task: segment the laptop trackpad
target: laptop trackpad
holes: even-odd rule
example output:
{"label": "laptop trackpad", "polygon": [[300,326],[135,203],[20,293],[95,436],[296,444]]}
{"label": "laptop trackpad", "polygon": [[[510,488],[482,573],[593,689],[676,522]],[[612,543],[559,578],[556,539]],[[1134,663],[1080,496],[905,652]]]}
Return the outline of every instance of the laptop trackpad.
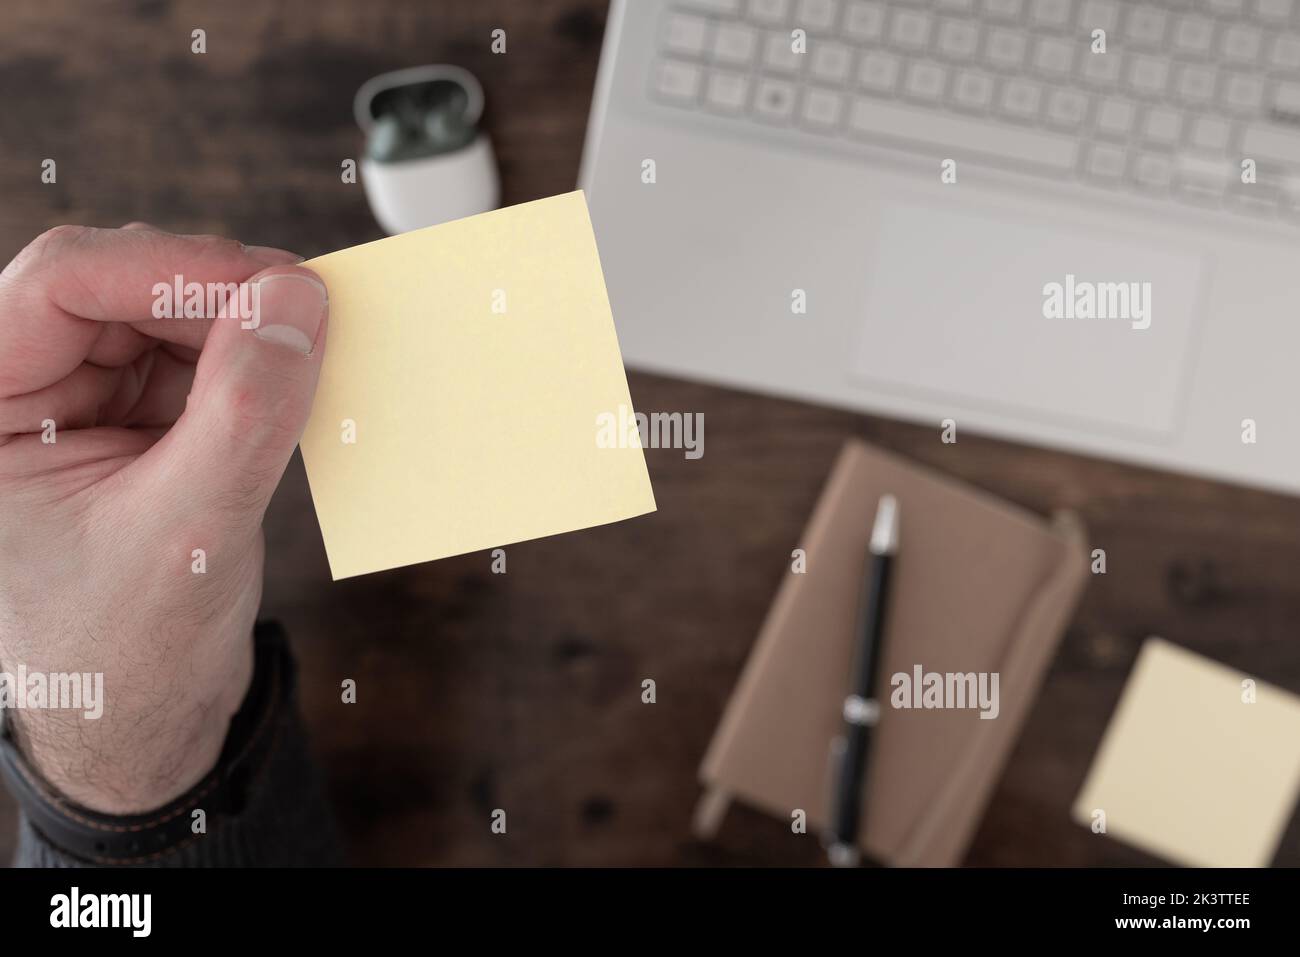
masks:
{"label": "laptop trackpad", "polygon": [[984,410],[1126,433],[1171,434],[1178,420],[1206,270],[1204,253],[1133,233],[1082,232],[1070,226],[912,205],[885,207],[876,231],[877,247],[870,261],[865,319],[852,370],[854,375],[898,391],[921,393]]}

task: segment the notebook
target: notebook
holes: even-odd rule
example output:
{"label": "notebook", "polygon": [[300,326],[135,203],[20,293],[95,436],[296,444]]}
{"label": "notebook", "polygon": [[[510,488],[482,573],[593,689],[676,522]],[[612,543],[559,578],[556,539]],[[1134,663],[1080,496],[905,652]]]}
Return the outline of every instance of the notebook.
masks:
{"label": "notebook", "polygon": [[[825,822],[830,784],[828,755],[832,740],[842,729],[841,711],[856,641],[856,618],[874,514],[880,497],[889,492],[899,499],[900,525],[877,698],[882,702],[864,792],[862,848],[872,859],[895,866],[950,866],[960,862],[1088,576],[1087,551],[1077,521],[1065,516],[1052,523],[968,486],[854,440],[844,447],[800,542],[807,568],[787,573],[701,766],[700,778],[708,791],[697,827],[706,832],[716,820],[720,800],[738,799],[790,822],[796,809],[806,813],[810,833],[819,833]],[[945,689],[973,688],[965,676],[997,676],[997,709],[976,707],[931,707],[894,675],[918,676],[931,688],[930,674],[939,675]],[[954,706],[959,696],[949,693],[930,700]],[[906,703],[922,707],[894,707],[906,690]]]}

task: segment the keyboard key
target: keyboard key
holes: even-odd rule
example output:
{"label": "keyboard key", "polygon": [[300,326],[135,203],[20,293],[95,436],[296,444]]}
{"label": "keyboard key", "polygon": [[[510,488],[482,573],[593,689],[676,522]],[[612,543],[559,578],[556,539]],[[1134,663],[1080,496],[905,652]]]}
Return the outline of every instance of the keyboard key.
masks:
{"label": "keyboard key", "polygon": [[666,19],[664,45],[669,52],[688,56],[699,55],[704,51],[708,21],[703,18],[687,15],[671,15]]}
{"label": "keyboard key", "polygon": [[1038,40],[1034,47],[1033,64],[1036,70],[1047,75],[1057,77],[1069,75],[1073,67],[1076,44],[1054,37],[1045,37]]}
{"label": "keyboard key", "polygon": [[1018,129],[928,110],[914,110],[868,98],[860,98],[855,101],[850,116],[850,128],[857,135],[872,138],[895,139],[922,146],[928,151],[939,150],[943,156],[962,157],[968,153],[1013,163],[1048,168],[1061,172],[1072,172],[1077,158],[1077,145],[1073,139],[1028,129]]}
{"label": "keyboard key", "polygon": [[1120,55],[1114,52],[1094,53],[1090,50],[1082,59],[1081,65],[1083,78],[1092,85],[1102,87],[1110,87],[1115,85],[1119,77],[1121,62]]}
{"label": "keyboard key", "polygon": [[1179,18],[1173,32],[1174,47],[1179,51],[1186,54],[1203,55],[1209,52],[1213,43],[1214,25],[1209,19],[1196,15],[1188,15]]}
{"label": "keyboard key", "polygon": [[1202,104],[1212,99],[1215,88],[1215,71],[1209,67],[1197,65],[1186,65],[1180,68],[1177,83],[1177,91],[1180,98],[1186,102],[1194,104]]}
{"label": "keyboard key", "polygon": [[740,0],[677,0],[677,6],[690,8],[714,14],[723,14],[734,15],[740,12]]}
{"label": "keyboard key", "polygon": [[1177,156],[1177,168],[1180,180],[1185,181],[1193,180],[1204,184],[1216,192],[1220,192],[1237,176],[1238,168],[1230,161],[1222,157],[1209,157],[1197,154],[1183,153]]}
{"label": "keyboard key", "polygon": [[1069,89],[1055,90],[1049,97],[1046,112],[1048,121],[1054,125],[1062,128],[1071,129],[1078,127],[1083,121],[1086,114],[1088,102],[1087,97],[1077,91]]}
{"label": "keyboard key", "polygon": [[755,115],[770,122],[782,122],[789,119],[793,112],[795,97],[795,87],[789,82],[773,78],[761,78],[758,82],[753,107]]}
{"label": "keyboard key", "polygon": [[1078,26],[1090,36],[1092,31],[1096,29],[1104,29],[1108,34],[1114,31],[1118,24],[1120,12],[1120,4],[1114,0],[1086,0],[1081,6],[1077,22]]}
{"label": "keyboard key", "polygon": [[1278,185],[1281,192],[1277,200],[1284,205],[1293,207],[1292,212],[1300,215],[1300,176],[1294,170],[1282,178]]}
{"label": "keyboard key", "polygon": [[1130,10],[1124,26],[1123,39],[1134,46],[1157,47],[1161,45],[1166,27],[1166,13],[1162,10],[1145,5],[1135,6]]}
{"label": "keyboard key", "polygon": [[798,73],[802,68],[805,54],[797,53],[793,50],[791,37],[785,33],[776,33],[769,35],[765,44],[764,61],[768,67],[775,71],[786,73]]}
{"label": "keyboard key", "polygon": [[852,59],[852,53],[849,48],[837,43],[817,41],[811,52],[810,70],[813,76],[825,82],[832,83],[841,83],[849,76]]}
{"label": "keyboard key", "polygon": [[1163,94],[1168,83],[1170,68],[1170,62],[1162,57],[1141,55],[1134,58],[1130,64],[1128,80],[1132,89],[1141,95],[1157,97]]}
{"label": "keyboard key", "polygon": [[1227,59],[1242,62],[1254,62],[1259,56],[1262,45],[1262,34],[1255,27],[1243,24],[1233,24],[1224,31],[1222,42],[1222,52]]}
{"label": "keyboard key", "polygon": [[740,10],[740,0],[677,0],[678,6],[691,8],[715,14],[738,14]]}
{"label": "keyboard key", "polygon": [[1254,113],[1260,111],[1264,91],[1263,82],[1259,77],[1249,74],[1238,73],[1226,75],[1222,92],[1223,103],[1232,111],[1244,113]]}
{"label": "keyboard key", "polygon": [[937,43],[940,53],[953,59],[964,60],[972,58],[978,46],[979,28],[974,21],[945,19],[939,24]]}
{"label": "keyboard key", "polygon": [[1270,167],[1266,173],[1270,178],[1266,181],[1247,186],[1243,184],[1234,190],[1235,194],[1254,193],[1272,197],[1275,204],[1275,212],[1279,213],[1296,225],[1300,225],[1300,169],[1282,170]]}
{"label": "keyboard key", "polygon": [[855,0],[846,9],[844,32],[851,38],[861,41],[877,40],[881,37],[885,18],[885,9],[884,4],[875,0]]}
{"label": "keyboard key", "polygon": [[660,95],[668,99],[678,101],[694,101],[699,88],[701,72],[696,65],[677,61],[668,60],[660,63],[655,76],[655,88]]}
{"label": "keyboard key", "polygon": [[991,105],[995,83],[991,76],[972,70],[964,70],[954,76],[952,88],[952,97],[956,106],[971,111],[982,112]]}
{"label": "keyboard key", "polygon": [[1230,190],[1226,197],[1230,204],[1228,208],[1236,212],[1257,217],[1274,217],[1278,212],[1286,209],[1287,200],[1283,191],[1272,189],[1265,185],[1256,183],[1248,185],[1241,184]]}
{"label": "keyboard key", "polygon": [[705,102],[707,106],[722,112],[739,112],[744,108],[748,93],[750,81],[747,75],[718,71],[710,75],[705,92]]}
{"label": "keyboard key", "polygon": [[1123,176],[1126,163],[1125,153],[1117,147],[1100,144],[1092,147],[1088,157],[1086,169],[1091,176],[1104,180],[1117,180]]}
{"label": "keyboard key", "polygon": [[1294,5],[1293,0],[1256,0],[1256,11],[1260,19],[1275,22],[1284,22],[1291,16]]}
{"label": "keyboard key", "polygon": [[1115,98],[1108,98],[1099,105],[1097,117],[1097,129],[1103,135],[1124,140],[1128,137],[1136,115],[1136,108],[1132,102]]}
{"label": "keyboard key", "polygon": [[1273,67],[1283,70],[1300,70],[1300,35],[1294,34],[1283,34],[1276,37],[1270,55],[1270,62]]}
{"label": "keyboard key", "polygon": [[1027,45],[1027,35],[1006,29],[993,29],[988,32],[986,38],[986,56],[995,67],[1011,71],[1018,70],[1025,60]]}
{"label": "keyboard key", "polygon": [[928,14],[922,12],[909,10],[899,10],[894,14],[891,24],[890,34],[891,42],[901,47],[915,50],[924,48],[929,40],[932,22]]}
{"label": "keyboard key", "polygon": [[1170,185],[1173,175],[1173,164],[1168,156],[1161,154],[1141,154],[1134,161],[1134,177],[1140,185],[1152,189],[1162,190]]}
{"label": "keyboard key", "polygon": [[1213,13],[1223,16],[1235,16],[1243,13],[1244,0],[1206,0],[1206,4]]}
{"label": "keyboard key", "polygon": [[794,19],[795,26],[804,28],[810,32],[826,32],[832,29],[835,24],[837,9],[836,3],[832,0],[799,0]]}
{"label": "keyboard key", "polygon": [[1225,121],[1216,117],[1201,117],[1194,122],[1191,141],[1194,146],[1207,151],[1218,153],[1226,151],[1229,142],[1230,128],[1229,124]]}
{"label": "keyboard key", "polygon": [[982,111],[991,104],[994,85],[993,79],[987,75],[969,70],[958,73],[954,80],[953,95],[958,106],[972,110]]}
{"label": "keyboard key", "polygon": [[1050,29],[1057,29],[1065,27],[1070,21],[1072,0],[1031,0],[1033,21],[1038,25]]}
{"label": "keyboard key", "polygon": [[895,86],[900,68],[900,62],[897,57],[884,51],[874,50],[864,54],[860,62],[858,79],[861,85],[875,91],[884,92],[891,91]]}
{"label": "keyboard key", "polygon": [[1271,99],[1273,113],[1300,118],[1300,83],[1288,82],[1279,84],[1274,88]]}
{"label": "keyboard key", "polygon": [[[1276,204],[1276,211],[1286,217],[1291,222],[1300,223],[1300,178],[1292,176],[1284,179],[1274,193]],[[1249,192],[1242,189],[1235,191],[1239,194]],[[1254,189],[1258,189],[1261,184],[1255,184]]]}
{"label": "keyboard key", "polygon": [[824,129],[833,128],[839,124],[844,108],[844,97],[839,93],[825,89],[816,88],[806,91],[801,110],[801,119],[806,125]]}
{"label": "keyboard key", "polygon": [[942,95],[946,84],[947,72],[944,68],[930,62],[918,62],[912,64],[907,73],[904,89],[905,94],[916,99],[933,101],[939,99]]}
{"label": "keyboard key", "polygon": [[1014,118],[1031,121],[1038,113],[1042,98],[1042,87],[1030,81],[1017,78],[1010,80],[1003,86],[999,104],[1003,111]]}
{"label": "keyboard key", "polygon": [[990,17],[999,19],[1014,20],[1021,16],[1023,0],[983,0],[983,9]]}
{"label": "keyboard key", "polygon": [[1228,183],[1233,170],[1224,159],[1215,159],[1189,154],[1182,154],[1177,159],[1178,186],[1183,193],[1194,199],[1217,202]]}
{"label": "keyboard key", "polygon": [[715,59],[724,64],[736,66],[746,65],[753,59],[757,46],[757,34],[750,28],[742,25],[725,23],[718,26],[712,45],[712,52]]}
{"label": "keyboard key", "polygon": [[789,0],[749,0],[749,18],[756,22],[770,26],[783,25],[789,13],[790,5]]}
{"label": "keyboard key", "polygon": [[1149,142],[1164,145],[1170,145],[1177,141],[1182,129],[1182,117],[1180,113],[1163,106],[1156,106],[1148,110],[1144,118],[1143,130],[1144,138]]}

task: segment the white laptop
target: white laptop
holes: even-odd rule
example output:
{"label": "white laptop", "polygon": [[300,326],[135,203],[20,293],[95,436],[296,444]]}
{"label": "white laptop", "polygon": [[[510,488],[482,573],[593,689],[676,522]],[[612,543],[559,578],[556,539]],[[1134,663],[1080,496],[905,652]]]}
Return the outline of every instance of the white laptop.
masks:
{"label": "white laptop", "polygon": [[1300,6],[1290,0],[767,0],[613,0],[581,170],[625,358],[634,367],[928,423],[939,438],[945,419],[968,431],[1290,491],[1300,490]]}

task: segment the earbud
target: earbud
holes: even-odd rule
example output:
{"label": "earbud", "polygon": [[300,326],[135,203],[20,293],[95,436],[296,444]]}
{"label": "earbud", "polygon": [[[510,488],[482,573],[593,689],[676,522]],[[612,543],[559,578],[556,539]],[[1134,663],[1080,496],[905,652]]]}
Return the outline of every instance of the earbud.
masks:
{"label": "earbud", "polygon": [[367,155],[377,162],[389,162],[438,155],[461,149],[473,141],[476,131],[466,116],[469,98],[465,90],[453,81],[439,78],[428,82],[413,84],[391,91],[381,100],[376,101],[376,115],[367,136]]}

